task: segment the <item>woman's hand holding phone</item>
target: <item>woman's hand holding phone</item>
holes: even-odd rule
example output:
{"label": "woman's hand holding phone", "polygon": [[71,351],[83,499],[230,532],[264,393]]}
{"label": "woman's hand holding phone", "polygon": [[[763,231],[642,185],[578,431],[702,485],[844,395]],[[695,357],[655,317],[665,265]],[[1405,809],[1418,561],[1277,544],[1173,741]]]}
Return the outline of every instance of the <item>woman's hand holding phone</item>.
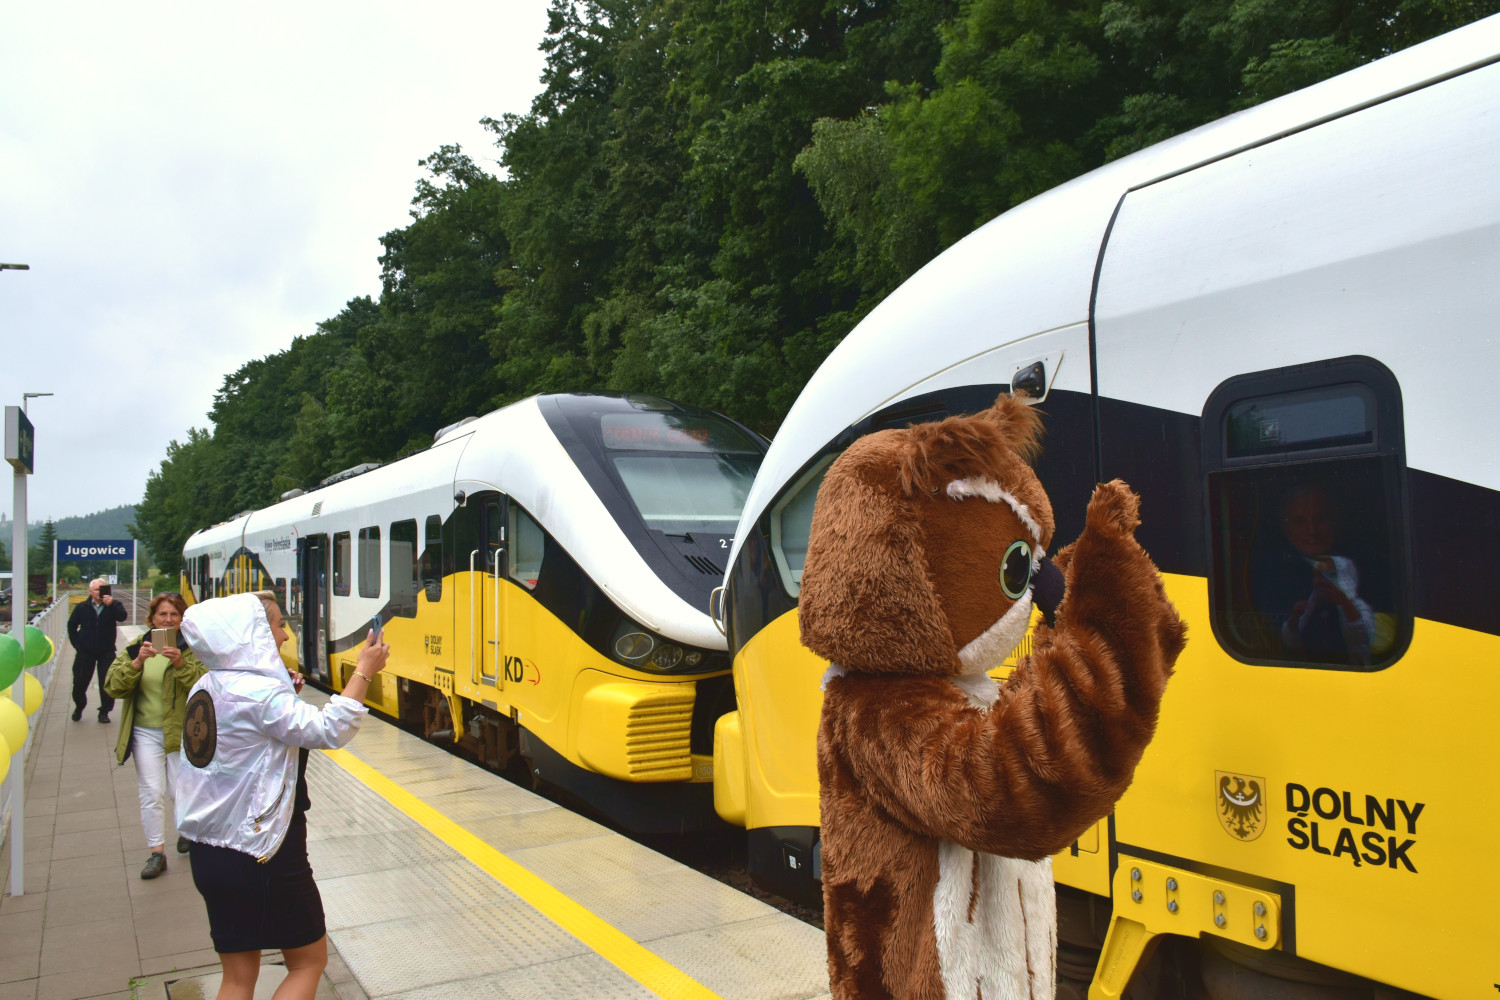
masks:
{"label": "woman's hand holding phone", "polygon": [[390,649],[383,639],[383,629],[377,630],[373,628],[369,631],[366,644],[360,649],[357,659],[356,670],[368,676],[372,676],[380,671],[386,664]]}
{"label": "woman's hand holding phone", "polygon": [[157,655],[157,650],[148,640],[141,643],[135,658],[130,662],[135,669],[142,670],[145,660],[153,656]]}

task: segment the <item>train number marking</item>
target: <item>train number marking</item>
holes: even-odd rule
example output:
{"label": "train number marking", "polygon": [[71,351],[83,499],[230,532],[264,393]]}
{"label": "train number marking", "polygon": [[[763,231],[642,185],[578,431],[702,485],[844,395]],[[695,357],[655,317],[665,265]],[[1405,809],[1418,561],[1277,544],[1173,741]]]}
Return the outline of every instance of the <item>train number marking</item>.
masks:
{"label": "train number marking", "polygon": [[733,535],[728,538],[719,538],[720,549],[727,550],[732,546],[734,539]]}

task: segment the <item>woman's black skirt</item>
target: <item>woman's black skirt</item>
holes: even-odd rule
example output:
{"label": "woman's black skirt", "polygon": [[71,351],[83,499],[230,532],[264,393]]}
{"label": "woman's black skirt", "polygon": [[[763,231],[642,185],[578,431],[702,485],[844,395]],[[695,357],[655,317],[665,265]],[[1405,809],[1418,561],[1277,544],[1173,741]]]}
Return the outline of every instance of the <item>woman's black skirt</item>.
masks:
{"label": "woman's black skirt", "polygon": [[306,820],[299,809],[293,818],[285,840],[278,852],[265,864],[259,864],[253,856],[235,850],[196,843],[190,848],[194,883],[206,903],[214,951],[222,953],[298,948],[318,942],[326,932],[321,900],[306,853]]}

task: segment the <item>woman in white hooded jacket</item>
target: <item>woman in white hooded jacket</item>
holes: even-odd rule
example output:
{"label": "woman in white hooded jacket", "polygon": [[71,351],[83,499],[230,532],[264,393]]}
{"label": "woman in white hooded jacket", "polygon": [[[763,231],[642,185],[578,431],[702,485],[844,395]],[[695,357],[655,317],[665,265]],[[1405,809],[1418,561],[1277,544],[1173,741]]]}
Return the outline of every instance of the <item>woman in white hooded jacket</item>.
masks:
{"label": "woman in white hooded jacket", "polygon": [[[264,948],[282,950],[288,976],[276,993],[277,1000],[313,999],[327,956],[323,909],[307,858],[305,811],[309,806],[304,772],[309,749],[342,747],[353,738],[368,709],[353,697],[335,694],[321,710],[301,700],[277,650],[288,638],[274,595],[241,594],[195,604],[183,616],[182,632],[209,670],[188,693],[176,803],[176,829],[191,842],[194,880],[207,908],[212,939],[224,970],[218,1000],[251,1000]],[[346,693],[363,698],[371,677],[384,667],[389,648],[374,633],[360,651]]]}

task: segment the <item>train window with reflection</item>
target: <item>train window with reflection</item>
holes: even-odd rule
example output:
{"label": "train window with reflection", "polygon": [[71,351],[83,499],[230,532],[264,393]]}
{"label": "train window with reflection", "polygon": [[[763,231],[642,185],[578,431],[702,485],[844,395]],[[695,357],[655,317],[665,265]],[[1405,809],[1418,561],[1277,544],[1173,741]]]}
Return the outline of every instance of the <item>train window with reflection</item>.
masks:
{"label": "train window with reflection", "polygon": [[761,459],[762,449],[749,435],[727,420],[715,416],[657,412],[601,414],[599,429],[603,446],[631,500],[649,529],[675,535],[701,532],[710,535],[732,536]]}
{"label": "train window with reflection", "polygon": [[390,553],[389,560],[390,588],[389,607],[392,616],[416,617],[416,597],[419,586],[417,546],[417,526],[415,518],[390,524]]}
{"label": "train window with reflection", "polygon": [[543,561],[545,536],[541,527],[518,505],[513,502],[510,506],[510,531],[511,545],[509,573],[512,578],[529,589],[535,589]]}
{"label": "train window with reflection", "polygon": [[275,578],[272,584],[271,588],[275,594],[277,602],[284,608],[288,609],[288,614],[290,614],[290,604],[287,591],[285,578]]}
{"label": "train window with reflection", "polygon": [[350,532],[336,532],[333,537],[333,591],[336,596],[349,596],[351,592],[352,562],[352,545]]}
{"label": "train window with reflection", "polygon": [[815,501],[819,489],[828,469],[837,458],[837,454],[830,454],[823,457],[793,483],[792,487],[772,506],[770,520],[772,553],[781,581],[787,592],[794,599],[800,595],[800,583],[805,562]]}
{"label": "train window with reflection", "polygon": [[434,515],[426,517],[425,526],[425,543],[420,565],[421,584],[425,592],[428,602],[435,603],[441,599],[443,570],[443,543],[442,539],[443,525],[441,517]]}
{"label": "train window with reflection", "polygon": [[381,533],[378,525],[360,529],[358,537],[359,547],[358,557],[359,597],[378,598],[381,593],[382,574],[381,557]]}
{"label": "train window with reflection", "polygon": [[1205,469],[1208,475],[1212,624],[1220,644],[1238,659],[1257,664],[1358,670],[1378,670],[1398,660],[1409,641],[1412,621],[1406,536],[1404,444],[1399,386],[1389,371],[1369,358],[1351,358],[1233,378],[1214,391],[1204,412]]}

